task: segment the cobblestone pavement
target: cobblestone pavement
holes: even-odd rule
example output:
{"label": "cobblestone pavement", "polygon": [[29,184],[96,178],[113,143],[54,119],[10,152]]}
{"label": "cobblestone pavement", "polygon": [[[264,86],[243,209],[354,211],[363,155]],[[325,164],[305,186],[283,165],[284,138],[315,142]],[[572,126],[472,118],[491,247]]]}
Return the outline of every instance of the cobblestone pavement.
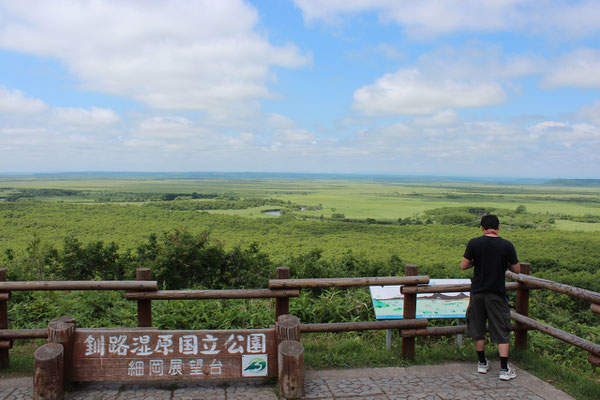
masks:
{"label": "cobblestone pavement", "polygon": [[[498,380],[498,368],[493,366],[487,374],[478,374],[473,363],[454,363],[434,366],[417,366],[402,368],[375,368],[344,370],[306,371],[306,399],[335,400],[402,400],[422,399],[427,400],[468,399],[482,399],[573,400],[569,396],[530,374],[517,368],[517,378],[507,382]],[[276,384],[273,380],[256,383],[203,384],[127,385],[112,383],[99,384],[95,383],[75,385],[64,398],[74,400],[162,400],[277,400]],[[32,377],[0,380],[0,399],[32,399]]]}

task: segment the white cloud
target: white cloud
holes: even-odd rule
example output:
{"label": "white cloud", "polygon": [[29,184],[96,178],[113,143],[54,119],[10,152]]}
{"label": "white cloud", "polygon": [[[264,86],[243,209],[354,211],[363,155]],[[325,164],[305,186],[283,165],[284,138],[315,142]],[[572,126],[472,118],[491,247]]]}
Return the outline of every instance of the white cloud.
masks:
{"label": "white cloud", "polygon": [[0,86],[0,113],[32,114],[40,113],[45,111],[48,109],[48,105],[44,102],[42,100],[28,97],[22,92],[16,89],[12,90],[8,89],[1,85]]}
{"label": "white cloud", "polygon": [[544,71],[546,63],[541,57],[531,54],[527,55],[503,54],[502,48],[498,46],[474,41],[458,47],[446,46],[438,48],[431,52],[421,55],[418,60],[418,64],[425,74],[438,75],[443,74],[443,76],[461,80],[471,80],[475,79],[482,80],[504,80],[536,74]]}
{"label": "white cloud", "polygon": [[457,32],[474,32],[521,31],[549,33],[555,35],[581,36],[596,33],[600,30],[600,4],[593,0],[586,0],[573,2],[564,0],[448,0],[444,1],[434,0],[408,0],[400,1],[378,0],[295,0],[296,5],[301,9],[305,20],[310,23],[321,20],[329,24],[338,24],[344,17],[359,13],[376,13],[382,21],[395,23],[401,25],[409,36],[421,38],[442,35]]}
{"label": "white cloud", "polygon": [[52,109],[57,123],[66,125],[79,127],[112,125],[120,121],[120,118],[117,113],[112,110],[98,107],[92,107],[89,109],[65,107],[57,107]]}
{"label": "white cloud", "polygon": [[282,115],[274,113],[270,113],[267,118],[267,122],[269,126],[275,129],[289,129],[295,127],[295,122],[291,119]]}
{"label": "white cloud", "polygon": [[375,116],[390,115],[408,115],[429,114],[447,108],[479,107],[500,104],[505,100],[505,94],[503,90],[497,83],[491,82],[461,81],[430,76],[425,76],[417,69],[402,69],[393,74],[387,74],[378,79],[374,84],[357,89],[354,93],[354,107],[366,114]]}
{"label": "white cloud", "polygon": [[443,110],[431,116],[419,117],[415,118],[415,124],[422,126],[452,126],[459,122],[459,118],[458,113],[454,110]]}
{"label": "white cloud", "polygon": [[600,126],[600,100],[599,100],[588,106],[584,106],[579,109],[575,114],[575,118],[579,120],[588,121],[592,122]]}
{"label": "white cloud", "polygon": [[140,122],[138,127],[132,132],[132,137],[139,139],[145,139],[163,141],[177,141],[184,139],[203,136],[204,132],[194,125],[192,121],[183,117],[151,117]]}
{"label": "white cloud", "polygon": [[157,109],[199,110],[224,118],[257,99],[273,96],[267,85],[273,80],[272,66],[299,67],[310,61],[294,44],[275,46],[257,31],[258,13],[252,6],[242,0],[182,0],[170,2],[125,0],[48,2],[44,0],[24,2],[0,1],[0,48],[60,59],[81,83],[81,88],[132,98]]}
{"label": "white cloud", "polygon": [[315,138],[316,139],[315,135],[311,132],[303,129],[287,129],[276,132],[274,136],[277,140],[281,142],[296,143],[307,143],[316,144]]}
{"label": "white cloud", "polygon": [[600,88],[600,52],[592,49],[582,48],[565,55],[555,62],[549,70],[541,83],[547,87],[555,87],[570,86],[585,89],[596,89]]}
{"label": "white cloud", "polygon": [[570,123],[551,121],[545,121],[528,128],[532,135],[537,138],[543,138],[544,140],[566,148],[579,147],[584,149],[591,148],[599,149],[600,143],[600,126],[584,123]]}

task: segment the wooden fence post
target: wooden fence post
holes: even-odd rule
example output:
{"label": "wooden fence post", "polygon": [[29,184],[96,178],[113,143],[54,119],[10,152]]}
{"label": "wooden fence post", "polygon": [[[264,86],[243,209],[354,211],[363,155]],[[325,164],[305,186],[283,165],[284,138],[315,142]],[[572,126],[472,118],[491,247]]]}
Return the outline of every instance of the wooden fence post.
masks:
{"label": "wooden fence post", "polygon": [[300,322],[297,317],[292,315],[287,314],[278,317],[276,324],[276,335],[278,344],[285,340],[293,340],[300,341]]}
{"label": "wooden fence post", "polygon": [[[416,318],[417,293],[413,294],[404,294],[403,307],[403,320],[412,319]],[[415,337],[402,337],[402,354],[404,358],[410,359],[414,359],[415,355]],[[405,267],[405,276],[414,276],[418,275],[418,266],[416,265],[407,264]]]}
{"label": "wooden fence post", "polygon": [[65,387],[71,382],[72,370],[72,360],[76,326],[76,322],[74,318],[66,316],[51,321],[48,326],[48,342],[61,344],[63,348],[63,370],[64,372],[62,382]]}
{"label": "wooden fence post", "polygon": [[278,376],[279,392],[281,396],[287,399],[294,399],[301,398],[305,395],[304,386],[304,350],[303,346],[300,342],[293,340],[283,340],[278,347]]}
{"label": "wooden fence post", "polygon": [[58,343],[48,343],[35,350],[34,357],[33,400],[62,400],[64,395],[64,384],[63,380],[64,372],[64,349],[62,345]]}
{"label": "wooden fence post", "polygon": [[[151,300],[138,300],[138,327],[152,327],[152,305]],[[151,280],[151,270],[148,268],[136,268],[136,280]]]}
{"label": "wooden fence post", "polygon": [[[0,300],[0,329],[8,329],[8,300]],[[9,366],[9,348],[0,348],[0,368],[5,368]],[[6,269],[2,268],[0,271],[0,282],[3,282],[7,280],[7,276]],[[9,294],[10,297],[10,291]]]}
{"label": "wooden fence post", "polygon": [[288,399],[296,399],[304,396],[304,350],[303,346],[300,342],[300,322],[298,318],[292,315],[286,314],[278,317],[276,324],[276,334],[278,346],[277,363],[279,392],[282,397]]}
{"label": "wooden fence post", "polygon": [[[524,283],[519,283],[519,290],[517,288],[515,309],[517,313],[526,316],[529,314],[529,292],[528,285]],[[528,330],[521,324],[517,322],[517,327],[522,329],[515,330],[515,347],[525,349],[528,344]],[[528,263],[520,263],[520,274],[530,275],[531,271],[531,265]]]}
{"label": "wooden fence post", "polygon": [[[289,314],[289,297],[283,297],[281,298],[276,298],[276,322],[280,316],[284,315]],[[290,279],[290,268],[283,266],[276,268],[276,279]]]}

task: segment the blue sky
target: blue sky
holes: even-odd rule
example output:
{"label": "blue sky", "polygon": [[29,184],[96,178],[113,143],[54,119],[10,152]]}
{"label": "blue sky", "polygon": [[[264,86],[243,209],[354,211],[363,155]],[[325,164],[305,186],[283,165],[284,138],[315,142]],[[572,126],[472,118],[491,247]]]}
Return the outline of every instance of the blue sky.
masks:
{"label": "blue sky", "polygon": [[0,0],[0,172],[123,171],[232,171],[413,174],[479,176],[597,178],[600,167],[600,1],[534,0],[300,0],[222,1],[192,0],[104,0],[20,1]]}

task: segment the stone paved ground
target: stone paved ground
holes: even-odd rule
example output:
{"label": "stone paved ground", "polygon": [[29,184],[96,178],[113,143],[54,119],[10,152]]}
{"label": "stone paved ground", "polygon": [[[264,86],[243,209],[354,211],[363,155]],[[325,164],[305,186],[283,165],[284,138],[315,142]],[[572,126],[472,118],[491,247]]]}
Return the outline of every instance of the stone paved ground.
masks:
{"label": "stone paved ground", "polygon": [[[572,398],[543,381],[517,368],[518,375],[516,379],[506,382],[498,380],[498,367],[493,365],[487,375],[477,374],[473,363],[455,363],[433,366],[417,366],[402,368],[376,368],[345,370],[306,371],[306,399],[334,400],[396,400],[415,399],[436,400],[459,399],[488,399],[567,400]],[[259,383],[232,383],[225,385],[173,384],[164,386],[122,385],[117,383],[97,384],[81,384],[75,387],[66,395],[66,399],[88,400],[145,400],[162,399],[171,400],[277,400],[276,385],[273,381]],[[32,378],[0,379],[0,399],[32,399]]]}

